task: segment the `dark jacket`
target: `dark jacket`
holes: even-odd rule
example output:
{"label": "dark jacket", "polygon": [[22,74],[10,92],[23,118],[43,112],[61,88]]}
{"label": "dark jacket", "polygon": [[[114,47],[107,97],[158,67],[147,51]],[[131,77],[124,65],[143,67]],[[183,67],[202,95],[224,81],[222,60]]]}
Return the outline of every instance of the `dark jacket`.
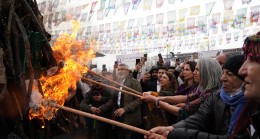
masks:
{"label": "dark jacket", "polygon": [[[111,118],[112,116],[112,108],[114,108],[110,105],[109,104],[109,100],[112,100],[112,96],[110,92],[109,92],[104,88],[100,89],[102,90],[95,90],[91,89],[90,91],[86,93],[84,100],[81,102],[80,106],[81,110],[88,112],[91,112],[90,109],[93,106],[100,109],[101,111],[100,117],[101,116],[108,118]],[[101,100],[102,101],[98,102],[94,100],[94,96],[97,95],[98,92],[101,96]]]}
{"label": "dark jacket", "polygon": [[157,79],[150,79],[146,81],[142,89],[143,89],[143,92],[152,91],[157,92]]}
{"label": "dark jacket", "polygon": [[[122,109],[123,107],[125,111],[125,112],[122,117],[121,122],[123,122],[123,123],[135,126],[139,126],[142,124],[141,113],[141,104],[142,104],[141,100],[137,97],[123,93],[121,93],[121,99],[123,99]],[[142,92],[141,86],[139,82],[135,79],[128,76],[125,80],[124,85],[130,88],[139,92]],[[117,91],[113,93],[113,101],[110,101],[110,105],[114,106],[115,110],[119,108],[117,104],[118,96],[119,91]],[[127,90],[125,89],[123,88],[123,90]]]}
{"label": "dark jacket", "polygon": [[175,129],[169,133],[168,138],[169,139],[216,139],[225,139],[229,138],[229,135],[225,135],[225,133],[221,133],[221,129],[223,129],[224,125],[222,122],[222,120],[224,112],[226,106],[222,100],[219,91],[214,93],[200,106],[200,107],[198,112],[184,120],[181,121],[173,125]]}
{"label": "dark jacket", "polygon": [[[260,137],[260,108],[258,103],[252,100],[251,100],[247,102],[244,108],[240,114],[237,120],[233,131],[230,139],[248,139],[246,138],[256,139]],[[250,133],[247,132],[250,131],[250,125],[251,125],[254,127],[255,131],[251,137],[250,138]]]}

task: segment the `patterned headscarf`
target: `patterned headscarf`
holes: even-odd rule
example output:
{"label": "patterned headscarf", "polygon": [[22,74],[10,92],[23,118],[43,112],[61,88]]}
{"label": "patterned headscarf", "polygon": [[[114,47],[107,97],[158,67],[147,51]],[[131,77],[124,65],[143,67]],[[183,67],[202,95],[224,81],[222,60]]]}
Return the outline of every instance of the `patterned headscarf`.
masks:
{"label": "patterned headscarf", "polygon": [[244,43],[243,48],[245,59],[246,61],[247,57],[251,58],[249,59],[258,63],[260,63],[260,33],[259,31],[256,35],[250,36],[245,39]]}

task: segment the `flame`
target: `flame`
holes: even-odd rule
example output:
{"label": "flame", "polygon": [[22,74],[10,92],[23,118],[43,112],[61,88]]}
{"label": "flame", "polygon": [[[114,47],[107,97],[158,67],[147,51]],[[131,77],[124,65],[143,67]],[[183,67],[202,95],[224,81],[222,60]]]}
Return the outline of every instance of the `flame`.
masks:
{"label": "flame", "polygon": [[[85,66],[87,62],[93,58],[95,52],[93,47],[95,46],[95,42],[91,42],[90,46],[86,48],[86,43],[81,40],[76,40],[77,31],[79,30],[80,26],[77,21],[71,21],[74,26],[73,31],[71,35],[67,34],[63,34],[58,37],[52,48],[54,56],[58,63],[63,63],[63,68],[55,67],[47,71],[52,74],[44,77],[44,76],[40,78],[42,89],[44,99],[53,101],[60,105],[64,104],[69,94],[76,90],[76,84],[80,79],[82,74],[88,71],[88,68]],[[36,117],[41,119],[43,117],[46,119],[51,119],[54,117],[54,113],[58,110],[51,107],[47,107],[43,105],[35,110],[30,110],[30,117]]]}

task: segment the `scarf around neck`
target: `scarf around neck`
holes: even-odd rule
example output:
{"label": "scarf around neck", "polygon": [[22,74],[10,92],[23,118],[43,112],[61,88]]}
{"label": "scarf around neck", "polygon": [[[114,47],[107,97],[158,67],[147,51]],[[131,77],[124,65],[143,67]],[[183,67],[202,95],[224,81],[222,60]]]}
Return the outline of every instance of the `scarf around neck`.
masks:
{"label": "scarf around neck", "polygon": [[230,96],[224,89],[222,85],[221,89],[220,96],[226,105],[235,107],[235,109],[230,121],[228,129],[228,134],[232,134],[231,133],[234,127],[236,121],[246,101],[245,96],[244,98],[244,93],[241,88],[238,93],[237,91],[237,94],[231,97]]}

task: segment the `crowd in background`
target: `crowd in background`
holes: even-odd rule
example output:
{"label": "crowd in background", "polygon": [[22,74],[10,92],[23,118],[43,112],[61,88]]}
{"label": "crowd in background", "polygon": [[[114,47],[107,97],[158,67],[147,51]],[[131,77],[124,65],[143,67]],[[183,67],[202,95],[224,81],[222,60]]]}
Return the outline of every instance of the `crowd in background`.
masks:
{"label": "crowd in background", "polygon": [[[260,48],[260,34],[246,38],[243,48],[245,55],[228,53],[219,55],[215,58],[204,57],[194,61],[186,61],[182,63],[177,59],[174,67],[165,67],[162,58],[150,70],[144,69],[146,61],[150,61],[145,57],[141,58],[141,62],[136,63],[135,68],[132,72],[125,63],[115,63],[113,72],[102,71],[102,75],[141,93],[140,98],[96,84],[89,82],[78,82],[78,93],[82,95],[79,108],[81,110],[130,125],[151,131],[151,135],[144,138],[157,138],[154,133],[160,134],[166,138],[175,139],[193,138],[202,139],[210,138],[215,139],[219,139],[236,138],[240,139],[249,138],[259,138],[260,113],[258,105],[260,100],[259,96]],[[89,138],[104,139],[140,139],[145,137],[144,136],[132,131],[87,118],[86,123],[88,130]],[[102,78],[87,74],[86,77],[99,82],[124,90],[129,91]],[[250,68],[254,72],[248,77],[249,73],[249,69],[245,69],[251,65],[256,66]]]}

